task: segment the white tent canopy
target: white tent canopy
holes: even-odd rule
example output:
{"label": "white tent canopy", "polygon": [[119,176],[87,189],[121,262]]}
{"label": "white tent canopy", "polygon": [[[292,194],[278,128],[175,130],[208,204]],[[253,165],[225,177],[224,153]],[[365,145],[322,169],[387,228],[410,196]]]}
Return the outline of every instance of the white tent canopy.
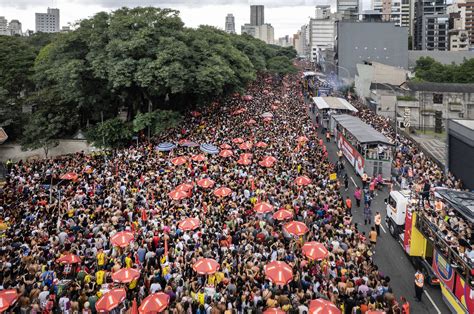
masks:
{"label": "white tent canopy", "polygon": [[318,110],[342,110],[354,112],[358,112],[359,111],[346,100],[347,99],[336,97],[314,97],[312,98]]}

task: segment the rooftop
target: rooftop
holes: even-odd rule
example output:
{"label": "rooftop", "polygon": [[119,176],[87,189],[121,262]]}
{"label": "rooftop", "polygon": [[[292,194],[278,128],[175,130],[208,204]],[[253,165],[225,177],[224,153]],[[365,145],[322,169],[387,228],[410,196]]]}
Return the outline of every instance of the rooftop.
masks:
{"label": "rooftop", "polygon": [[460,119],[453,119],[453,121],[463,126],[472,130],[474,130],[474,120]]}
{"label": "rooftop", "polygon": [[393,145],[389,140],[389,139],[379,132],[372,127],[365,123],[363,121],[356,117],[345,114],[340,115],[334,115],[332,116],[337,122],[339,124],[357,139],[358,142],[363,143],[379,143],[387,145]]}
{"label": "rooftop", "polygon": [[409,81],[405,84],[410,90],[417,91],[421,91],[444,92],[448,92],[469,93],[474,93],[474,84],[452,83],[446,83],[424,82],[417,82]]}

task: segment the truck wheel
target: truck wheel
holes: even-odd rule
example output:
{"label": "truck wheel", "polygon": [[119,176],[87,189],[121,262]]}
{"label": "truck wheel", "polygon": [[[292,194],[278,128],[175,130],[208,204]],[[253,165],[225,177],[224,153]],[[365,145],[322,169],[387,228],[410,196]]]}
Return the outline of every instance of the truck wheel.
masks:
{"label": "truck wheel", "polygon": [[389,230],[390,234],[394,237],[396,237],[396,231],[394,225],[390,220],[389,222]]}

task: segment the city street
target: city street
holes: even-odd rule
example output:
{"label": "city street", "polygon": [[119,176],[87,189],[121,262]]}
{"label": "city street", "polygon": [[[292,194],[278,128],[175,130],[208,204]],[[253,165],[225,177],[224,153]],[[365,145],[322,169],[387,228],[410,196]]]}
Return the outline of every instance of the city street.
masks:
{"label": "city street", "polygon": [[[398,241],[388,233],[388,228],[385,223],[386,211],[386,206],[383,200],[388,197],[389,189],[385,187],[383,191],[379,191],[377,196],[372,200],[372,208],[373,216],[378,211],[382,214],[382,226],[381,235],[378,239],[374,259],[381,272],[387,275],[391,278],[390,285],[397,296],[404,296],[409,302],[413,313],[450,313],[449,309],[442,300],[441,290],[437,287],[433,288],[425,284],[425,293],[421,302],[416,302],[414,296],[414,278],[415,270]],[[346,165],[345,169],[349,177],[349,187],[348,191],[341,190],[344,197],[349,196],[353,199],[355,185],[361,186],[362,184],[359,176],[355,174],[354,170],[350,165]],[[359,229],[368,234],[370,230],[370,225],[365,226],[363,216],[363,208],[358,208],[354,206],[352,211],[353,217],[353,222],[358,223]],[[325,142],[328,151],[330,161],[334,163],[337,161],[337,147],[333,140],[330,144]],[[319,133],[319,137],[324,136]],[[314,123],[314,115],[312,119]]]}

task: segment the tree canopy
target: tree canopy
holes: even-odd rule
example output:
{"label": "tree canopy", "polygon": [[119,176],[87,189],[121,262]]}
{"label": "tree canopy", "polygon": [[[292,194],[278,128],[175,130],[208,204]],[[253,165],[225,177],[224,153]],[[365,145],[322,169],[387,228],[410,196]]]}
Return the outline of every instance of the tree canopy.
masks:
{"label": "tree canopy", "polygon": [[[247,35],[228,34],[211,26],[201,26],[197,29],[185,28],[177,10],[149,7],[130,9],[123,8],[110,13],[102,12],[80,22],[74,31],[62,34],[50,35],[40,34],[27,38],[0,36],[0,59],[9,61],[0,63],[0,111],[11,110],[11,105],[20,103],[20,98],[41,112],[52,112],[56,115],[64,115],[61,119],[74,117],[74,123],[68,123],[66,129],[62,128],[58,134],[72,134],[79,128],[86,128],[99,122],[102,113],[105,120],[114,119],[120,111],[126,110],[129,122],[139,113],[160,110],[170,110],[182,113],[197,106],[205,106],[217,98],[243,91],[248,83],[256,79],[257,73],[267,71],[282,75],[294,71],[291,59],[297,55],[294,49],[269,45]],[[153,117],[153,121],[164,116],[175,119],[175,115],[167,115],[162,112]],[[34,124],[33,119],[42,115],[32,115],[27,121]],[[18,101],[5,101],[13,97]]]}
{"label": "tree canopy", "polygon": [[430,57],[422,57],[416,61],[415,71],[416,79],[429,82],[450,83],[474,83],[474,58],[469,59],[458,65],[452,64],[444,65]]}

